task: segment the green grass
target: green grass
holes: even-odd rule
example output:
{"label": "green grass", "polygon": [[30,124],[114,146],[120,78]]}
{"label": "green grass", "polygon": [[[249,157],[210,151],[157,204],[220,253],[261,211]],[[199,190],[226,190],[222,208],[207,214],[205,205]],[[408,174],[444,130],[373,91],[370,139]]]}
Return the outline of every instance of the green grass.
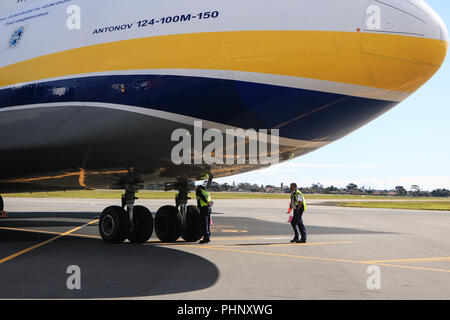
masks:
{"label": "green grass", "polygon": [[[316,194],[312,195],[305,195],[307,200],[330,200],[330,204],[346,207],[373,208],[407,209],[420,210],[431,210],[450,211],[450,199],[434,198],[412,198],[398,197],[376,196],[338,195],[323,195]],[[4,197],[20,197],[43,198],[75,198],[98,199],[119,199],[124,192],[121,190],[94,190],[92,191],[81,191],[51,192],[11,194],[5,194]],[[211,192],[212,200],[221,199],[284,199],[288,201],[290,197],[290,194],[261,193]],[[160,191],[139,191],[136,196],[140,199],[173,199],[177,193],[176,191],[170,191],[166,192]],[[192,192],[188,195],[195,200],[195,193]]]}
{"label": "green grass", "polygon": [[[124,191],[118,190],[95,190],[93,191],[77,191],[55,192],[24,193],[16,194],[5,194],[4,197],[20,197],[43,198],[76,198],[99,199],[115,199],[120,198]],[[276,194],[254,193],[216,193],[212,192],[211,195],[213,199],[289,199],[289,194]],[[173,199],[177,193],[177,191],[170,191],[166,192],[160,191],[139,191],[136,196],[140,199]],[[189,195],[191,198],[195,198],[195,192],[190,192]]]}
{"label": "green grass", "polygon": [[347,207],[370,208],[379,208],[398,209],[421,210],[431,210],[446,211],[450,211],[450,200],[443,201],[378,201],[356,202],[341,202],[337,203],[338,206]]}
{"label": "green grass", "polygon": [[314,194],[310,195],[306,194],[305,197],[306,199],[323,200],[428,200],[433,200],[440,201],[444,198],[424,197],[413,197],[415,198],[407,197],[386,196],[374,195],[343,195],[321,194]]}
{"label": "green grass", "polygon": [[[93,190],[91,191],[86,190],[82,191],[50,192],[10,194],[5,194],[4,197],[21,197],[44,198],[77,198],[100,199],[119,199],[124,192],[123,190]],[[290,199],[290,194],[265,193],[248,193],[226,192],[211,192],[212,199]],[[305,195],[305,199],[316,200],[369,200],[411,200],[412,198],[393,197],[381,196],[368,196],[346,195],[323,195],[316,194],[312,195]],[[174,199],[177,192],[173,191],[164,192],[162,191],[139,191],[136,196],[142,199]],[[446,202],[440,198],[413,198],[413,200],[425,200],[429,201],[433,200]],[[195,193],[191,192],[190,197],[195,199]]]}

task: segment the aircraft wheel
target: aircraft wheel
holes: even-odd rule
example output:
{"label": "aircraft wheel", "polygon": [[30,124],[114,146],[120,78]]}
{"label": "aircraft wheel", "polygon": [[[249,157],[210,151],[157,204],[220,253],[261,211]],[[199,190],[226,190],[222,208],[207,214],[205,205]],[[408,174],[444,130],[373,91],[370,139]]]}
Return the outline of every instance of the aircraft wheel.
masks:
{"label": "aircraft wheel", "polygon": [[130,242],[135,243],[144,243],[151,238],[153,231],[153,218],[151,212],[146,207],[140,206],[133,206],[133,212],[134,230],[130,231],[127,237]]}
{"label": "aircraft wheel", "polygon": [[185,228],[181,236],[185,241],[190,242],[195,242],[199,240],[203,237],[204,233],[203,225],[199,207],[190,205],[192,206],[187,206],[186,221]]}
{"label": "aircraft wheel", "polygon": [[99,228],[100,234],[103,240],[108,243],[121,243],[125,241],[129,232],[130,228],[130,224],[128,215],[124,209],[118,206],[110,206],[105,209],[102,213],[99,220]]}
{"label": "aircraft wheel", "polygon": [[182,232],[182,220],[181,215],[177,208],[173,206],[163,206],[157,211],[154,222],[155,226],[155,231],[158,238],[163,242],[175,242],[180,236]]}

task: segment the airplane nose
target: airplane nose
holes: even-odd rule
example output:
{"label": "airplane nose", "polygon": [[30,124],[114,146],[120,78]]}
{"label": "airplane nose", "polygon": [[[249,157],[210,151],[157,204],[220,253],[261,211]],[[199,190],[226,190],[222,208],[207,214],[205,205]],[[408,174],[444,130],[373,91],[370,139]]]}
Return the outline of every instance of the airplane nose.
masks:
{"label": "airplane nose", "polygon": [[[375,79],[381,86],[395,90],[412,93],[420,87],[437,72],[442,65],[447,55],[449,37],[446,25],[436,12],[423,0],[371,0],[366,12],[364,30],[367,34],[362,37],[362,50],[365,54],[380,57],[379,63],[372,64],[369,68],[382,68],[387,71],[383,73],[373,70],[373,74],[380,74],[381,78]],[[403,81],[396,77],[399,73],[403,75]]]}
{"label": "airplane nose", "polygon": [[408,13],[414,15],[423,20],[423,24],[421,28],[423,31],[424,37],[431,39],[435,39],[443,41],[448,43],[449,37],[448,30],[444,22],[438,14],[423,0],[409,0],[404,2],[410,7],[406,8]]}
{"label": "airplane nose", "polygon": [[366,29],[372,31],[407,35],[439,40],[448,42],[448,30],[443,21],[435,11],[423,0],[385,0],[381,1],[375,0],[371,0],[366,13]]}

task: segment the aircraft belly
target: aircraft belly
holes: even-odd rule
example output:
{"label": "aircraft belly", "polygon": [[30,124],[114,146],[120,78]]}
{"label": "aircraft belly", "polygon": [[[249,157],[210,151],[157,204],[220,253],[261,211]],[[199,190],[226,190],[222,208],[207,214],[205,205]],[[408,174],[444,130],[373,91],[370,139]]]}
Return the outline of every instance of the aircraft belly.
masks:
{"label": "aircraft belly", "polygon": [[[179,128],[194,132],[194,125],[171,119],[139,113],[139,108],[124,110],[117,109],[117,106],[66,106],[62,105],[52,107],[8,111],[9,124],[0,127],[0,134],[10,136],[8,143],[2,142],[0,168],[10,168],[0,172],[0,193],[96,188],[121,187],[129,178],[141,183],[161,183],[174,182],[180,179],[189,180],[199,179],[208,172],[218,177],[229,174],[253,170],[261,165],[240,164],[226,165],[175,165],[171,158],[173,148],[179,141],[171,141],[172,133]],[[287,145],[282,139],[280,148],[281,160],[287,160],[292,153],[305,153],[314,150],[319,145],[307,142]],[[52,127],[54,131],[45,130],[23,131],[27,128],[43,128]]]}
{"label": "aircraft belly", "polygon": [[280,161],[288,160],[310,152],[342,137],[393,107],[398,102],[304,89],[233,80],[204,77],[142,74],[134,75],[107,75],[49,81],[0,90],[0,135],[9,138],[0,140],[0,167],[9,169],[0,173],[0,192],[25,191],[80,188],[106,188],[113,185],[122,186],[131,173],[133,179],[146,183],[163,183],[180,180],[197,180],[207,173],[212,173],[217,177],[249,171],[261,167],[257,165],[174,165],[170,154],[176,143],[171,141],[171,135],[177,129],[183,128],[193,132],[194,121],[203,121],[206,128],[216,128],[223,131],[228,128],[256,129],[278,129],[280,134]]}

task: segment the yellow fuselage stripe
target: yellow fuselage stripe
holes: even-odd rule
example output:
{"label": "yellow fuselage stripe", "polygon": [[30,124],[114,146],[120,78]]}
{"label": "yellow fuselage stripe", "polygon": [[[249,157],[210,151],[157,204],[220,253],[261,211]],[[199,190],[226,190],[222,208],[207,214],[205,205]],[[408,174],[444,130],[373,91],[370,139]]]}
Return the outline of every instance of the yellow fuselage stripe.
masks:
{"label": "yellow fuselage stripe", "polygon": [[444,41],[395,35],[349,32],[307,31],[240,31],[173,35],[144,38],[114,42],[89,46],[42,56],[0,68],[0,87],[21,83],[80,74],[129,70],[162,69],[198,69],[239,71],[300,77],[344,83],[412,93],[422,85],[438,70],[446,56],[448,44]]}

